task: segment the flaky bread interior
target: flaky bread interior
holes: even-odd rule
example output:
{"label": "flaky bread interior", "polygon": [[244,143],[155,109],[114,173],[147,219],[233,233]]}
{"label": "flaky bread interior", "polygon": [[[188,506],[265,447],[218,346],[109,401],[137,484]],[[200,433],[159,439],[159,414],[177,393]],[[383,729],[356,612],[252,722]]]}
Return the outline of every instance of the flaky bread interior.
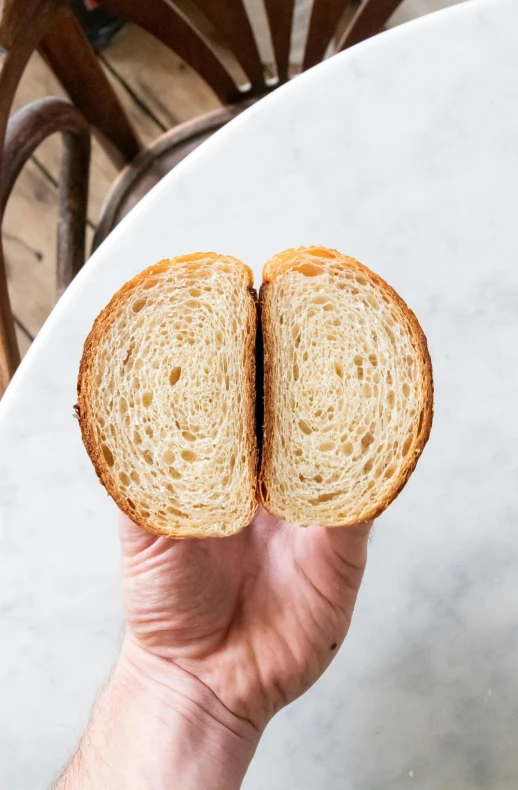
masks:
{"label": "flaky bread interior", "polygon": [[430,433],[433,408],[432,370],[426,340],[414,314],[390,286],[359,262],[330,249],[316,247],[285,251],[271,259],[264,267],[260,301],[265,363],[265,412],[263,451],[260,476],[261,497],[268,511],[298,525],[348,526],[378,516],[400,492],[414,468]]}
{"label": "flaky bread interior", "polygon": [[256,476],[257,454],[254,419],[256,306],[251,270],[236,259],[206,252],[159,262],[125,284],[98,317],[85,344],[78,381],[78,412],[84,443],[100,479],[119,507],[139,525],[159,534],[177,537],[225,536],[239,531],[251,521],[256,509]]}

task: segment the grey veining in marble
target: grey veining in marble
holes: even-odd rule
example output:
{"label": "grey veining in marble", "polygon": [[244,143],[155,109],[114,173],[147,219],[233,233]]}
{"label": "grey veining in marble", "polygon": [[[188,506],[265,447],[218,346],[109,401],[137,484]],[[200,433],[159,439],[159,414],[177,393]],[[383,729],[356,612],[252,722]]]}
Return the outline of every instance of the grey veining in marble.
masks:
{"label": "grey veining in marble", "polygon": [[79,736],[95,693],[115,658],[122,631],[114,506],[97,483],[72,416],[76,371],[83,341],[95,315],[126,278],[163,257],[209,248],[242,257],[259,275],[263,261],[287,246],[322,242],[355,256],[389,280],[415,310],[429,338],[436,380],[436,415],[431,440],[406,490],[378,522],[371,544],[369,563],[350,635],[329,671],[305,697],[281,713],[270,725],[245,782],[246,790],[398,790],[402,789],[509,790],[518,787],[518,429],[515,416],[518,397],[518,4],[515,0],[475,0],[386,33],[306,74],[260,103],[208,142],[160,184],[101,247],[54,311],[0,406],[0,787],[22,789],[46,786]]}

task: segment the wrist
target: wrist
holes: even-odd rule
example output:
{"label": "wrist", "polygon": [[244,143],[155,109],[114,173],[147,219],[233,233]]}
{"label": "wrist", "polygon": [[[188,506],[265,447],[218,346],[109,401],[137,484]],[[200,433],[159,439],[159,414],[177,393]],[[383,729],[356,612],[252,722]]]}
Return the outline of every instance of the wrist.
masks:
{"label": "wrist", "polygon": [[232,790],[239,787],[257,746],[261,734],[252,724],[229,711],[205,684],[172,662],[149,653],[127,636],[111,681],[120,696],[120,715],[133,718],[137,733],[136,738],[141,744],[148,774],[153,765],[153,781],[149,784],[154,788],[180,786],[186,790]]}
{"label": "wrist", "polygon": [[113,674],[95,706],[84,737],[66,769],[54,786],[55,790],[96,790],[103,787],[112,790],[165,790],[175,786],[184,790],[238,790],[259,741],[260,733],[252,724],[229,711],[205,684],[170,661],[152,655],[134,643],[128,635]]}

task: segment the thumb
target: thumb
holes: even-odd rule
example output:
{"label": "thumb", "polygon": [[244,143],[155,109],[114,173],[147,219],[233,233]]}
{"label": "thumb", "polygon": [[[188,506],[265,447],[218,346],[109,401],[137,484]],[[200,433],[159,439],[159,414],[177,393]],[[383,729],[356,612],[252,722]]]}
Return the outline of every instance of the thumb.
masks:
{"label": "thumb", "polygon": [[366,565],[369,536],[373,522],[370,521],[351,526],[331,528],[311,527],[299,531],[297,536],[296,553],[297,563],[316,588],[330,601],[351,616]]}

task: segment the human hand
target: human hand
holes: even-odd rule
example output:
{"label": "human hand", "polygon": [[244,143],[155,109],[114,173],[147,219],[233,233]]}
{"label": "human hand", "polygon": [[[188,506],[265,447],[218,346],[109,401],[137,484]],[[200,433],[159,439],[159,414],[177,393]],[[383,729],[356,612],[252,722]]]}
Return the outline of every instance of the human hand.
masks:
{"label": "human hand", "polygon": [[159,790],[174,786],[187,790],[238,790],[262,732],[274,713],[304,692],[324,672],[347,632],[365,566],[370,523],[338,529],[309,528],[304,530],[279,521],[260,509],[252,525],[233,537],[182,541],[153,536],[122,515],[120,525],[123,564],[123,592],[127,631],[119,661],[93,712],[85,736],[55,786],[56,790],[92,790],[107,786],[112,790]]}
{"label": "human hand", "polygon": [[252,524],[239,534],[224,539],[176,540],[151,535],[121,515],[120,532],[123,556],[123,598],[129,640],[152,655],[197,679],[234,715],[262,731],[275,712],[298,697],[314,683],[330,663],[347,632],[366,562],[370,524],[330,529],[315,527],[302,529],[273,518],[261,507]]}

